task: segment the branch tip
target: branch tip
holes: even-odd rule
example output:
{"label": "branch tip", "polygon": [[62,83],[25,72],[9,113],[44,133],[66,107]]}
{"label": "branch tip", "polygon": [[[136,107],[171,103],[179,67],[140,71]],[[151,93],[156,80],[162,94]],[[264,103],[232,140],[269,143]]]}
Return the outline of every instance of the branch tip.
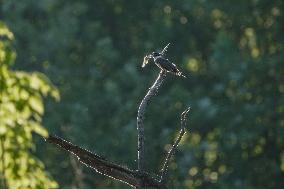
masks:
{"label": "branch tip", "polygon": [[165,180],[165,177],[168,171],[168,168],[171,157],[173,156],[176,151],[179,144],[182,138],[185,133],[185,128],[186,124],[187,116],[190,110],[190,106],[181,113],[181,126],[179,134],[177,138],[169,151],[168,152],[165,161],[161,170],[160,179],[160,183],[164,184]]}

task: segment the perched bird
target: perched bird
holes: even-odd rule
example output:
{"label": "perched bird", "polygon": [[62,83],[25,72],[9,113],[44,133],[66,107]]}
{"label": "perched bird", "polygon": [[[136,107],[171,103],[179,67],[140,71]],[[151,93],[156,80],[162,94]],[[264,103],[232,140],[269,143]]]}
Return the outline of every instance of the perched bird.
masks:
{"label": "perched bird", "polygon": [[178,70],[177,66],[164,57],[165,52],[166,52],[169,45],[169,43],[163,50],[163,51],[159,53],[160,52],[153,52],[149,55],[145,56],[144,59],[142,66],[143,67],[145,67],[149,60],[152,59],[153,59],[154,63],[161,69],[174,74],[178,76],[181,76],[186,78],[182,73],[182,72]]}

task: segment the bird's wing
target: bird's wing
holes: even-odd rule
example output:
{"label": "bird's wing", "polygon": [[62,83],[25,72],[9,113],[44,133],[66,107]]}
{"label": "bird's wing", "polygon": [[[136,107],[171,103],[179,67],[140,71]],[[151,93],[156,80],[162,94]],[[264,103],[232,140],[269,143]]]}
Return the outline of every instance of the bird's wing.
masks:
{"label": "bird's wing", "polygon": [[177,69],[175,65],[176,64],[173,64],[168,60],[162,57],[156,59],[156,63],[160,65],[162,69],[173,72],[174,71]]}
{"label": "bird's wing", "polygon": [[163,57],[159,57],[155,59],[155,62],[157,66],[163,70],[168,71],[166,72],[170,72],[178,76],[181,76],[185,78],[187,77],[182,74],[182,73],[177,67],[174,63],[172,63],[167,59]]}

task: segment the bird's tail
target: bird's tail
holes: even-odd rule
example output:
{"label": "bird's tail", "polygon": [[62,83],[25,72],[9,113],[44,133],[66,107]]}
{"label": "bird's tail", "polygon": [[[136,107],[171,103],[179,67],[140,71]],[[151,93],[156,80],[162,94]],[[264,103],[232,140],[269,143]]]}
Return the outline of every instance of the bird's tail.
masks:
{"label": "bird's tail", "polygon": [[178,70],[177,69],[176,75],[179,76],[186,78],[186,76],[182,74],[182,72]]}

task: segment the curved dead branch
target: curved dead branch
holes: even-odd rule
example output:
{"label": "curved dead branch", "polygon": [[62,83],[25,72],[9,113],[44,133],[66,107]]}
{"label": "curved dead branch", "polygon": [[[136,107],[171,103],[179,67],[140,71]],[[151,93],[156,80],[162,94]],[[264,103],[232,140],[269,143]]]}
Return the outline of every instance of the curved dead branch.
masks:
{"label": "curved dead branch", "polygon": [[162,70],[161,70],[157,78],[153,84],[149,89],[147,93],[141,102],[139,107],[138,110],[137,121],[138,141],[138,171],[139,171],[143,172],[145,167],[145,148],[144,141],[145,143],[144,128],[144,116],[146,109],[146,108],[149,103],[151,98],[157,94],[159,88],[162,84],[165,79],[166,75],[166,72]]}

